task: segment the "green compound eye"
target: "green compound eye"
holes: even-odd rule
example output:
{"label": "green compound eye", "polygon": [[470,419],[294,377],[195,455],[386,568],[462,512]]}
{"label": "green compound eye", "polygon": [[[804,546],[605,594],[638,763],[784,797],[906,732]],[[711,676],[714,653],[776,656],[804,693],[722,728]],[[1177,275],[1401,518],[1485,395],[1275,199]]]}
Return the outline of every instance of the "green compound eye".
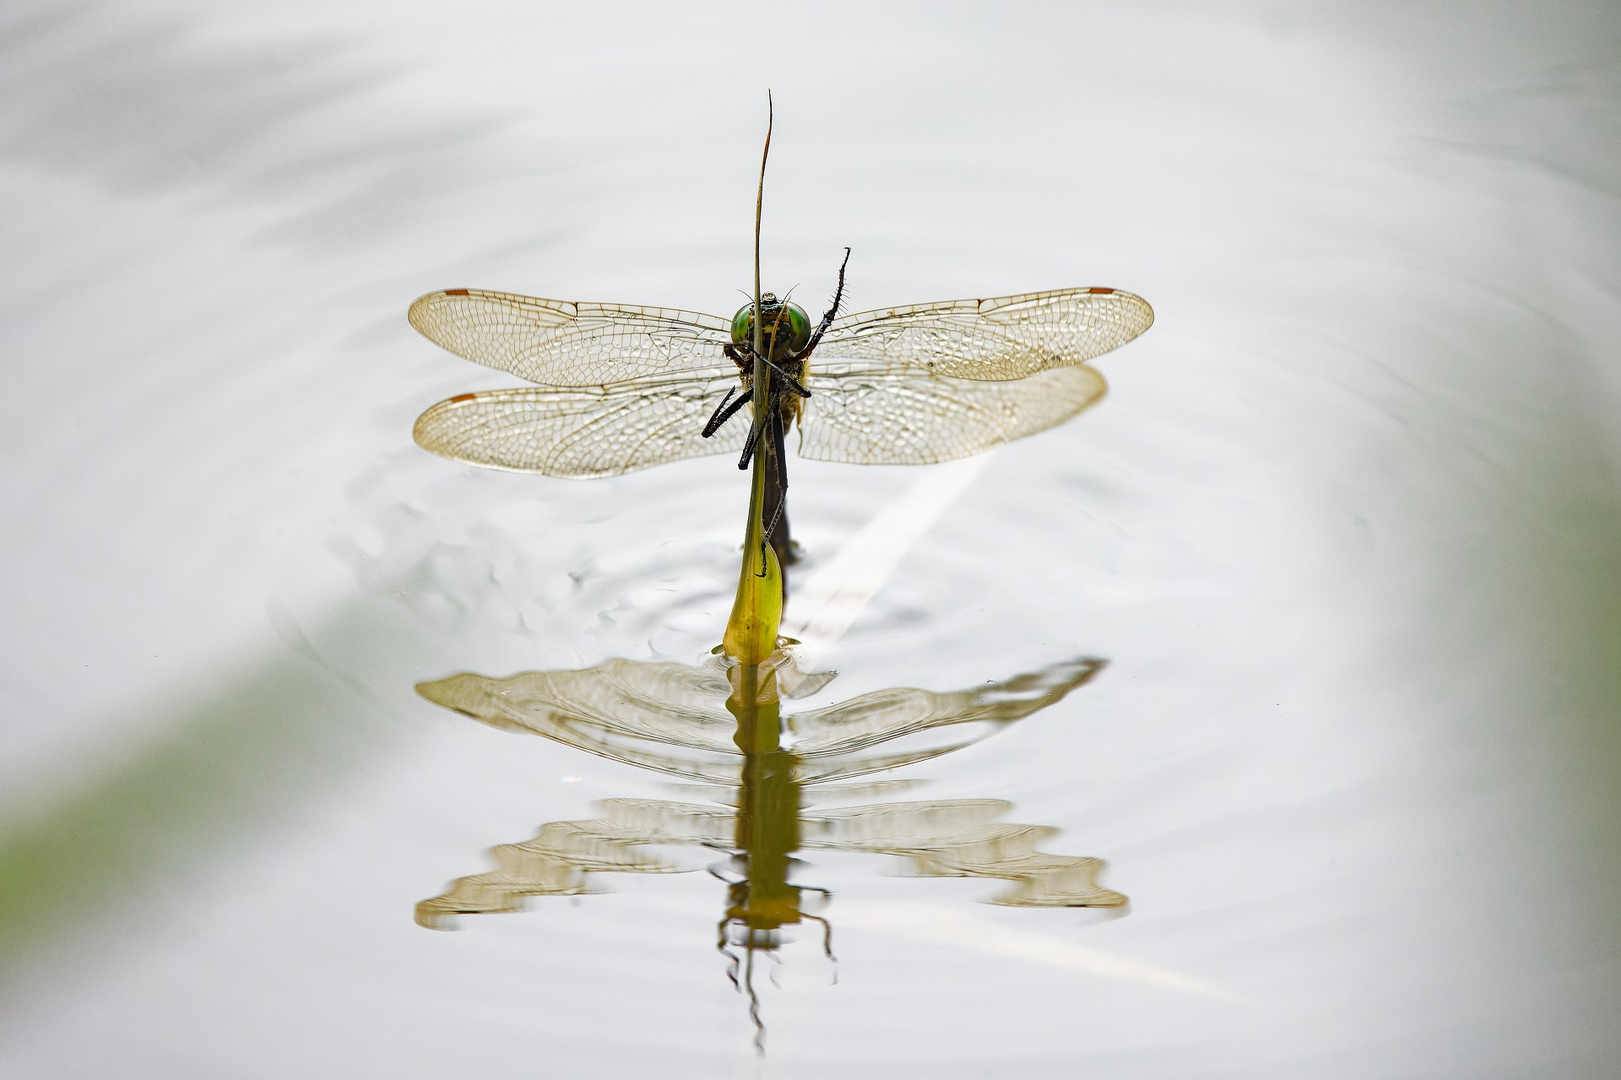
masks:
{"label": "green compound eye", "polygon": [[786,338],[789,350],[796,353],[803,349],[810,339],[810,323],[806,312],[794,305],[788,303],[785,307],[786,315]]}
{"label": "green compound eye", "polygon": [[[763,302],[762,306],[766,316],[765,335],[769,343],[767,350],[773,359],[779,359],[785,354],[798,353],[808,344],[811,331],[809,318],[805,311],[795,305]],[[740,346],[752,345],[753,330],[753,305],[745,305],[737,311],[732,321],[731,334],[733,343]],[[774,328],[779,328],[780,341],[770,342]]]}

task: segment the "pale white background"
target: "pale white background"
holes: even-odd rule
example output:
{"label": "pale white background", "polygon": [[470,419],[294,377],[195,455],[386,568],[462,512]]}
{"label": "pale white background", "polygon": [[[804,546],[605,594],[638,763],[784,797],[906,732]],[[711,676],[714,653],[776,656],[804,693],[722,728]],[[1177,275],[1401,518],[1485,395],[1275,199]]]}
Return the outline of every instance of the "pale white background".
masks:
{"label": "pale white background", "polygon": [[[19,1077],[691,1076],[1610,1077],[1620,1059],[1621,741],[1621,357],[1621,14],[1605,3],[694,4],[10,3],[0,18],[0,307],[7,392],[1,401],[0,1074]],[[411,906],[544,821],[585,815],[593,798],[661,791],[627,769],[441,713],[411,694],[412,682],[466,668],[496,674],[626,657],[695,660],[718,638],[734,574],[743,495],[737,472],[713,458],[592,485],[477,472],[429,457],[408,442],[413,416],[441,396],[513,382],[434,350],[403,321],[416,294],[455,285],[732,312],[747,284],[753,185],[768,86],[778,106],[764,239],[766,286],[821,302],[847,244],[855,307],[1071,285],[1117,285],[1150,298],[1160,321],[1142,341],[1100,362],[1112,395],[1074,425],[1005,450],[907,560],[840,648],[835,696],[891,685],[957,688],[1083,654],[1112,660],[1093,686],[993,740],[922,770],[932,795],[1012,798],[1016,820],[1063,827],[1052,849],[1109,859],[1108,883],[1134,899],[1127,917],[982,907],[986,883],[892,878],[882,862],[824,858],[805,871],[850,904],[919,903],[1178,973],[1233,995],[1235,1004],[999,952],[969,935],[930,942],[853,923],[840,931],[838,985],[811,940],[787,948],[780,989],[764,988],[771,1054],[755,1062],[745,1012],[711,946],[722,887],[703,875],[620,879],[611,893],[432,933],[411,924]],[[813,567],[917,477],[911,471],[796,465],[794,523]]]}

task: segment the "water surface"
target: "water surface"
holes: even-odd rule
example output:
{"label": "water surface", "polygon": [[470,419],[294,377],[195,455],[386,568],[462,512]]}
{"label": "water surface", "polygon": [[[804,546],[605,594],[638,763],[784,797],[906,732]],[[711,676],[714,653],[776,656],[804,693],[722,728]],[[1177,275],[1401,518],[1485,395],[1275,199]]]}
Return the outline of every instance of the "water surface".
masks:
{"label": "water surface", "polygon": [[[8,372],[3,455],[6,738],[0,742],[0,1071],[19,1076],[549,1075],[1601,1077],[1617,1061],[1621,571],[1618,28],[1608,6],[1098,5],[635,8],[13,3],[0,21],[0,150]],[[820,301],[848,244],[854,308],[1073,285],[1127,287],[1155,304],[1157,326],[1100,365],[1112,393],[1075,423],[997,452],[901,558],[822,664],[840,673],[825,702],[903,686],[944,694],[1091,657],[1108,663],[1073,693],[976,744],[894,775],[910,800],[1005,800],[1009,821],[1058,828],[1041,850],[1104,862],[1099,886],[1130,897],[1126,910],[992,906],[1000,882],[905,875],[904,857],[803,851],[836,930],[837,975],[808,927],[758,986],[770,1033],[764,1062],[713,939],[728,887],[703,873],[601,875],[609,890],[428,931],[415,909],[546,823],[596,819],[599,799],[690,800],[653,773],[438,709],[412,690],[425,679],[593,668],[610,660],[698,665],[719,638],[735,579],[746,485],[720,458],[590,484],[481,472],[429,457],[408,442],[414,415],[449,394],[511,383],[417,339],[403,310],[422,291],[461,286],[733,312],[748,284],[753,182],[767,86],[778,103],[764,247],[766,287]],[[807,580],[930,472],[796,463],[793,516]],[[766,61],[753,34],[789,44]]]}

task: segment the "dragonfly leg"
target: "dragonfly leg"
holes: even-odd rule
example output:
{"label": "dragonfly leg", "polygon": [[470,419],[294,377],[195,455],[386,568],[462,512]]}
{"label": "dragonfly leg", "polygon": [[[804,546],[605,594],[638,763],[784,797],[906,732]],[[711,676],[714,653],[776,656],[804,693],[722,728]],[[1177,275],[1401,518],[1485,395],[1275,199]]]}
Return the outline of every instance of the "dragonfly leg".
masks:
{"label": "dragonfly leg", "polygon": [[[767,470],[763,507],[774,504],[775,508],[763,531],[761,541],[761,570],[758,576],[765,577],[767,570],[766,546],[778,547],[776,536],[777,526],[784,509],[786,480],[784,467],[779,452],[780,440],[780,410],[773,402],[765,428],[761,432],[763,444],[759,451],[769,459],[763,463]],[[782,564],[782,553],[779,548],[779,569]]]}
{"label": "dragonfly leg", "polygon": [[768,359],[763,362],[774,372],[784,380],[788,388],[804,399],[812,396],[810,391],[799,381],[777,364]]}
{"label": "dragonfly leg", "polygon": [[771,419],[768,433],[770,437],[762,451],[770,454],[774,460],[769,462],[765,504],[775,508],[765,531],[765,538],[776,551],[782,569],[784,597],[786,598],[788,586],[787,567],[795,560],[786,511],[786,494],[788,483],[786,466],[784,429],[781,406],[771,409]]}
{"label": "dragonfly leg", "polygon": [[720,417],[737,388],[729,387],[721,402],[717,406],[706,423],[702,431],[702,437],[707,438],[711,437],[725,421]]}
{"label": "dragonfly leg", "polygon": [[[786,492],[786,470],[780,452],[780,418],[766,429],[772,436],[759,451],[771,459],[766,462],[767,478],[764,503],[775,507],[769,520],[765,524],[761,540],[761,570],[757,576],[764,577],[767,571],[766,548],[768,544],[778,552],[779,569],[783,574],[784,600],[787,587],[785,557],[788,550],[785,533],[780,538],[778,527],[783,520]],[[774,418],[781,417],[776,409],[772,413]]]}
{"label": "dragonfly leg", "polygon": [[738,470],[747,470],[764,432],[764,428],[751,424],[750,432],[738,464]]}
{"label": "dragonfly leg", "polygon": [[738,389],[731,386],[713,413],[702,431],[702,437],[710,438],[740,409],[752,399],[752,390],[748,390],[735,400],[731,402],[732,394]]}
{"label": "dragonfly leg", "polygon": [[801,360],[810,356],[835,318],[841,306],[845,280],[845,273],[851,249],[847,247],[839,273],[837,289],[831,306],[822,319],[800,356]]}
{"label": "dragonfly leg", "polygon": [[771,410],[770,423],[771,446],[775,459],[776,472],[780,489],[777,516],[781,515],[786,496],[788,485],[785,456],[785,432],[783,424],[782,411],[780,407]]}

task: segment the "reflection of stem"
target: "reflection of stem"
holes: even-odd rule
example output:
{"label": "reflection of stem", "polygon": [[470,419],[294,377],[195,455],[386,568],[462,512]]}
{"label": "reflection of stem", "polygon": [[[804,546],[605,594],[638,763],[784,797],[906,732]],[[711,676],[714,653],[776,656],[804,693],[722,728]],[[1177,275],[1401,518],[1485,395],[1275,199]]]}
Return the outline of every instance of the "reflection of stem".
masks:
{"label": "reflection of stem", "polygon": [[720,928],[723,937],[737,926],[745,956],[741,989],[748,996],[750,1017],[756,1028],[756,1052],[764,1054],[764,1028],[758,996],[752,981],[754,960],[757,949],[771,954],[778,944],[781,927],[800,922],[799,890],[787,880],[799,845],[800,782],[796,779],[796,757],[781,747],[782,724],[773,668],[747,663],[733,669],[738,678],[725,706],[736,720],[735,742],[742,756],[734,840],[737,856],[742,862],[742,880],[729,886],[726,913]]}

